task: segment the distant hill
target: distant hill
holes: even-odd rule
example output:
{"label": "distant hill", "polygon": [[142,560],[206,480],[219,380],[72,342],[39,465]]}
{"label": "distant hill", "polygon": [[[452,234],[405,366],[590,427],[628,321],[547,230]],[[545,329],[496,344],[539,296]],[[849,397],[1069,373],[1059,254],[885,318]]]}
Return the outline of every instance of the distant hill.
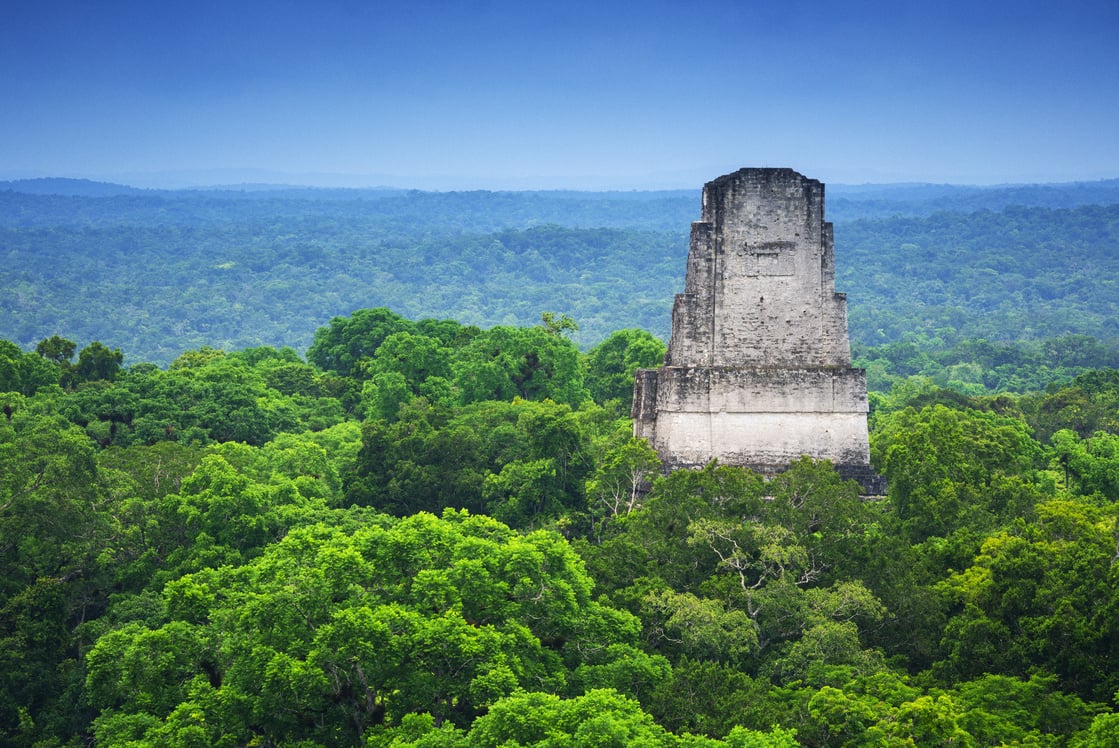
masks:
{"label": "distant hill", "polygon": [[1053,208],[1071,208],[1087,205],[1106,205],[1119,203],[1119,179],[1057,184],[1005,185],[987,187],[923,184],[871,185],[827,185],[827,212],[830,221],[839,222],[864,218],[886,218],[894,216],[924,216],[943,211],[971,213],[980,210],[999,210],[1012,206],[1027,206]]}
{"label": "distant hill", "polygon": [[[358,308],[387,306],[408,317],[444,317],[482,326],[536,323],[544,310],[568,314],[581,325],[575,341],[588,347],[621,327],[640,327],[666,338],[674,294],[682,290],[689,224],[700,217],[700,192],[434,192],[300,188],[152,191],[78,180],[22,180],[0,184],[0,336],[27,348],[55,333],[84,344],[95,339],[124,350],[130,363],[147,360],[163,364],[185,349],[206,345],[230,349],[267,344],[306,350],[315,329]],[[968,336],[1010,341],[1079,334],[1119,343],[1119,179],[1104,182],[981,188],[934,185],[828,186],[827,217],[836,224],[838,289],[847,293],[852,339],[868,346],[911,340],[926,346],[948,345]]]}
{"label": "distant hill", "polygon": [[[114,218],[117,211],[129,221],[148,225],[172,221],[243,220],[236,202],[275,202],[277,214],[337,212],[341,209],[328,203],[382,203],[373,211],[385,217],[419,218],[426,214],[436,224],[453,228],[453,220],[470,219],[458,228],[520,228],[547,223],[585,227],[683,228],[698,217],[699,190],[627,191],[465,191],[431,192],[384,187],[366,188],[330,188],[248,183],[172,190],[142,189],[118,184],[65,177],[0,181],[0,190],[27,195],[70,197],[130,197],[135,199],[109,208],[99,204],[64,203],[35,205],[33,212],[46,224],[56,221],[95,223]],[[938,184],[827,184],[827,218],[834,222],[898,216],[922,216],[944,211],[998,210],[1015,205],[1060,208],[1119,203],[1119,179],[1090,182],[982,187]],[[0,212],[0,224],[11,222],[11,213]]]}
{"label": "distant hill", "polygon": [[0,181],[0,192],[7,190],[20,193],[36,195],[48,195],[94,197],[143,194],[145,191],[136,188],[118,184],[81,179],[63,178],[37,178],[6,181]]}

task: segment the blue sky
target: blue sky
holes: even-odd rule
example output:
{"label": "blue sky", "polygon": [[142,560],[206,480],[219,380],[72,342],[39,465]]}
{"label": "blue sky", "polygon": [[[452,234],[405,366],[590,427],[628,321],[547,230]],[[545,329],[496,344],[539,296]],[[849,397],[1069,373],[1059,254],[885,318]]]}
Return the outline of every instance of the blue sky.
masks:
{"label": "blue sky", "polygon": [[372,2],[337,0],[83,2],[3,0],[0,9],[0,178],[72,176],[160,186],[259,181],[351,186],[391,185],[426,188],[687,188],[743,166],[789,166],[823,181],[849,183],[914,181],[978,184],[1088,180],[1119,177],[1119,0],[816,2],[789,0],[672,2],[455,0]]}

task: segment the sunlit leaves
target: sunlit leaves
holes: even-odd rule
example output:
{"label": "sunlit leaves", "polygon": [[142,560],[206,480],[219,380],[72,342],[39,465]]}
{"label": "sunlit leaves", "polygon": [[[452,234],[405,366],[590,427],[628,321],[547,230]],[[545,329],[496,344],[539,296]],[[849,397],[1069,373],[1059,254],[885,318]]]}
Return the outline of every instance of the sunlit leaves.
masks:
{"label": "sunlit leaves", "polygon": [[632,402],[635,371],[639,368],[653,368],[661,364],[666,350],[665,344],[646,331],[631,329],[615,331],[587,354],[587,387],[596,402],[603,403],[612,399],[621,400],[624,413],[628,413]]}
{"label": "sunlit leaves", "polygon": [[1037,505],[1038,524],[990,535],[969,568],[953,573],[939,587],[959,608],[945,631],[945,645],[950,655],[940,666],[947,674],[970,675],[992,670],[1025,675],[1027,666],[1041,667],[1060,676],[1064,686],[1092,699],[1106,698],[1119,684],[1104,663],[1116,656],[1115,642],[1119,636],[1114,616],[1116,525],[1115,507],[1100,508],[1080,501],[1053,499]]}
{"label": "sunlit leaves", "polygon": [[937,404],[918,410],[908,408],[882,418],[871,444],[873,460],[881,466],[889,484],[889,494],[899,518],[915,541],[933,535],[946,535],[981,510],[989,512],[989,518],[979,518],[987,527],[1006,517],[998,504],[984,504],[986,488],[1003,477],[1023,474],[1040,458],[1041,448],[1031,437],[1027,427],[1019,420],[986,412],[953,409]]}
{"label": "sunlit leaves", "polygon": [[[348,533],[318,525],[292,530],[251,563],[238,567],[209,568],[167,584],[164,595],[172,622],[153,629],[134,623],[105,636],[90,655],[90,687],[100,708],[154,714],[162,720],[156,728],[144,728],[149,738],[177,723],[193,679],[206,678],[220,699],[200,708],[207,723],[229,718],[224,728],[246,741],[252,734],[279,740],[322,735],[327,726],[358,737],[367,726],[398,723],[408,712],[423,711],[443,720],[467,721],[516,690],[530,687],[561,691],[566,683],[564,659],[574,667],[600,647],[636,641],[637,623],[626,614],[606,609],[591,599],[591,583],[579,560],[560,537],[542,531],[521,537],[492,519],[448,512],[442,519],[422,514],[393,523],[369,525]],[[238,479],[217,462],[185,487],[195,498]],[[622,664],[635,650],[622,650],[590,660],[601,667],[613,662],[614,680],[641,684],[637,669]],[[232,699],[251,704],[251,713],[233,717],[212,711],[216,702]],[[175,684],[155,684],[143,664],[179,674]],[[169,660],[161,646],[177,637],[190,644]]]}

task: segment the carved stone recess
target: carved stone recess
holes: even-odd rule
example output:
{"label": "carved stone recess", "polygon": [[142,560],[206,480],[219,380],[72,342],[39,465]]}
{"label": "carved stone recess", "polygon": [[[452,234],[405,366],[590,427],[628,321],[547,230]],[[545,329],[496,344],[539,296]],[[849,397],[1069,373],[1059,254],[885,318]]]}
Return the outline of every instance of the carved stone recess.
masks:
{"label": "carved stone recess", "polygon": [[843,476],[859,480],[865,494],[880,494],[885,486],[869,464],[865,371],[851,367],[845,295],[834,291],[834,249],[832,225],[824,220],[824,184],[789,169],[747,168],[705,184],[701,220],[692,224],[684,292],[675,298],[670,339],[664,367],[636,372],[633,412],[635,436],[648,439],[668,468],[703,466],[715,458],[722,464],[741,465],[772,475],[803,455],[831,461]]}

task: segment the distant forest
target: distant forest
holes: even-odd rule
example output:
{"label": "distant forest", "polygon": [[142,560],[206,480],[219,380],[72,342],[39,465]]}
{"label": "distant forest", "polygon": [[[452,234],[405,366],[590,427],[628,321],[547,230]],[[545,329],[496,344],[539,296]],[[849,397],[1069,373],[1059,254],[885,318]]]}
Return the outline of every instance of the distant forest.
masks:
{"label": "distant forest", "polygon": [[[30,180],[0,184],[0,334],[27,350],[54,333],[84,345],[95,340],[127,352],[126,366],[145,361],[164,366],[185,349],[207,346],[231,351],[266,344],[306,350],[316,328],[355,309],[385,306],[411,319],[448,318],[478,326],[534,324],[545,310],[567,315],[579,325],[572,339],[586,351],[617,329],[640,328],[666,339],[673,295],[682,290],[689,224],[699,216],[699,192],[423,192],[392,190],[271,189],[152,191],[74,180]],[[995,389],[1013,386],[1009,379],[979,382],[958,366],[1051,363],[1054,344],[1074,366],[1114,366],[1119,330],[1119,179],[1093,183],[985,188],[926,185],[828,187],[827,218],[835,223],[839,290],[848,294],[851,341],[876,383],[887,387],[893,376],[925,372]]]}

